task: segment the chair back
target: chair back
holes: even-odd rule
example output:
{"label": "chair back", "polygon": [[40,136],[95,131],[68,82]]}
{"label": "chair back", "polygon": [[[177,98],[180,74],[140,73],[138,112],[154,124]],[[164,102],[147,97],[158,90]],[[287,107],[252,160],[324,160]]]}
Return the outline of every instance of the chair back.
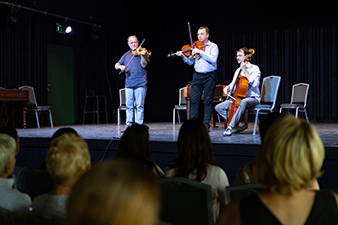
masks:
{"label": "chair back", "polygon": [[47,169],[43,169],[45,170],[36,170],[26,171],[26,176],[28,184],[30,190],[29,195],[30,195],[32,199],[37,196],[42,194],[50,192],[53,188],[53,183],[52,178],[51,178]]}
{"label": "chair back", "polygon": [[10,211],[1,207],[0,208],[0,224],[3,225],[13,225],[14,223],[11,218],[11,214],[10,216],[11,212]]}
{"label": "chair back", "polygon": [[95,91],[92,89],[85,89],[85,93],[86,97],[92,97],[96,96]]}
{"label": "chair back", "polygon": [[19,86],[19,90],[27,90],[29,93],[29,101],[36,106],[38,106],[37,103],[36,99],[35,94],[34,88],[30,86],[25,85],[20,87]]}
{"label": "chair back", "polygon": [[292,93],[291,100],[291,104],[301,104],[305,107],[304,108],[306,107],[307,97],[308,96],[309,84],[305,83],[297,83],[299,84],[294,84],[292,87]]}
{"label": "chair back", "polygon": [[66,223],[65,216],[57,214],[52,214],[43,212],[43,211],[39,212],[35,211],[17,211],[12,213],[12,218],[13,224],[18,225],[47,225],[45,224],[52,225],[65,225]]}
{"label": "chair back", "polygon": [[242,198],[243,197],[249,196],[249,195],[258,193],[260,190],[265,188],[266,187],[262,184],[258,183],[244,183],[246,184],[242,184],[229,186],[226,187],[226,204],[233,200]]}
{"label": "chair back", "polygon": [[212,194],[212,187],[209,185],[185,178],[175,177],[170,178],[164,178],[159,180],[161,187],[162,201],[162,205],[160,217],[160,220],[171,224],[180,225],[192,224],[197,225],[199,224],[204,225],[209,225],[213,224]]}
{"label": "chair back", "polygon": [[184,96],[184,88],[180,88],[179,91],[179,105],[181,106],[182,105],[186,105],[186,98]]}
{"label": "chair back", "polygon": [[272,76],[265,77],[263,80],[262,86],[261,89],[261,104],[269,104],[271,105],[271,109],[274,109],[276,102],[278,92],[281,79],[281,77],[280,76],[270,75]]}
{"label": "chair back", "polygon": [[125,88],[121,88],[123,89],[119,89],[119,95],[120,105],[118,106],[126,106],[126,101],[125,92]]}

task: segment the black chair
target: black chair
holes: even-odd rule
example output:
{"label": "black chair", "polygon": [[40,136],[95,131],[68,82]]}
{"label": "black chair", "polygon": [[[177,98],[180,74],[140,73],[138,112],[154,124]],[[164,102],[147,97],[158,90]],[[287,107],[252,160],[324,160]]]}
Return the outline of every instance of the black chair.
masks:
{"label": "black chair", "polygon": [[19,211],[17,212],[13,212],[11,216],[12,216],[13,225],[48,225],[66,225],[64,216],[58,215],[51,215],[40,213],[33,211]]}
{"label": "black chair", "polygon": [[212,188],[210,185],[191,180],[187,178],[171,177],[173,178],[164,178],[159,180],[161,188],[161,194],[162,206],[160,216],[160,220],[171,224],[180,225],[210,225],[214,224],[213,219],[212,194]]}
{"label": "black chair", "polygon": [[3,225],[14,225],[14,222],[12,221],[11,212],[8,210],[0,207],[0,224]]}
{"label": "black chair", "polygon": [[173,124],[175,124],[175,116],[177,111],[177,115],[179,124],[181,123],[180,115],[180,111],[187,111],[187,105],[186,100],[184,96],[184,88],[180,88],[179,91],[179,104],[174,106],[173,111]]}
{"label": "black chair", "polygon": [[295,110],[295,116],[297,119],[298,115],[298,112],[303,112],[308,123],[309,121],[306,109],[307,100],[309,88],[309,84],[305,83],[304,83],[293,84],[292,89],[291,101],[288,105],[288,103],[281,104],[280,108],[280,112],[281,114],[283,110]]}
{"label": "black chair", "polygon": [[53,188],[53,182],[47,170],[32,170],[30,171],[26,171],[26,175],[30,191],[29,194],[30,195],[32,199],[37,196],[42,194],[50,192]]}
{"label": "black chair", "polygon": [[29,93],[29,103],[27,106],[27,111],[30,112],[34,112],[35,114],[37,125],[38,128],[40,128],[39,115],[40,114],[43,112],[47,112],[49,114],[50,124],[53,129],[53,126],[52,113],[50,107],[51,106],[40,106],[38,105],[36,100],[34,88],[26,85],[24,86],[19,87],[19,90],[27,90]]}
{"label": "black chair", "polygon": [[[98,125],[100,122],[100,113],[105,113],[106,117],[106,124],[108,124],[108,117],[107,104],[106,97],[102,95],[96,95],[94,90],[92,89],[85,89],[85,100],[83,118],[83,124],[85,124],[85,118],[86,114],[96,114],[97,122]],[[104,103],[104,108],[102,109],[100,108],[100,104]],[[90,109],[88,109],[88,105],[91,104],[92,108]],[[93,124],[95,119],[95,118],[93,115]]]}
{"label": "black chair", "polygon": [[247,184],[243,184],[228,186],[226,188],[226,201],[227,205],[230,201],[237,199],[239,199],[243,197],[249,196],[249,195],[258,193],[260,190],[265,188],[265,185],[258,183],[245,183]]}

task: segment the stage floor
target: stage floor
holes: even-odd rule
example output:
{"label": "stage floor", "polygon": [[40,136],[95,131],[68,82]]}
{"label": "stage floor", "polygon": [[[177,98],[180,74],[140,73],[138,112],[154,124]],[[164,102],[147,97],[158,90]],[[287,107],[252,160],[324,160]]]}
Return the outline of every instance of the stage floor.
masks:
{"label": "stage floor", "polygon": [[[20,139],[20,144],[21,150],[17,157],[17,165],[23,167],[30,169],[35,169],[43,163],[45,154],[49,144],[50,138],[56,130],[62,127],[72,127],[87,141],[91,155],[92,163],[94,163],[114,156],[118,148],[119,140],[122,135],[120,131],[125,125],[109,124],[88,124],[84,125],[73,125],[49,127],[17,129]],[[223,137],[224,126],[222,124],[217,128],[212,128],[209,133],[213,144],[213,150],[217,163],[225,170],[231,184],[233,184],[239,167],[247,163],[254,161],[261,142],[259,132],[255,135],[252,134],[253,130],[253,123],[251,122],[248,129],[241,133],[227,137]],[[177,157],[177,153],[176,142],[181,124],[173,124],[169,122],[162,122],[158,123],[145,123],[149,128],[151,148],[151,158],[164,170],[167,163],[171,160]],[[323,165],[324,174],[320,177],[318,181],[323,188],[338,188],[338,154],[338,123],[313,123],[319,134],[322,139],[326,152],[326,156]]]}
{"label": "stage floor", "polygon": [[[85,139],[108,140],[112,138],[117,139],[121,137],[123,133],[119,131],[124,128],[124,125],[110,124],[87,124],[85,125],[70,125],[56,126],[53,128],[48,127],[36,128],[19,128],[18,131],[19,137],[28,138],[50,138],[56,130],[62,127],[72,127]],[[254,123],[249,123],[249,128],[243,132],[226,137],[221,136],[225,126],[219,124],[217,128],[211,128],[209,133],[213,144],[238,144],[259,145],[261,142],[258,128],[256,135],[252,135]],[[161,122],[159,123],[144,123],[149,127],[150,141],[169,142],[176,142],[181,124],[173,124],[169,122]],[[313,123],[321,138],[325,147],[338,147],[338,123]]]}

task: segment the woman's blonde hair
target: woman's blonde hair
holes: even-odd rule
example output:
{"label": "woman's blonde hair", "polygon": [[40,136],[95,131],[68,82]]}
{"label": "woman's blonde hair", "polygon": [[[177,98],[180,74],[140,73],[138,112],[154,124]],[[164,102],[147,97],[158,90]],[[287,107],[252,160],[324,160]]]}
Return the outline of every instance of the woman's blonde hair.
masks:
{"label": "woman's blonde hair", "polygon": [[125,159],[112,159],[94,165],[91,170],[84,174],[74,186],[69,197],[67,215],[67,224],[72,225],[136,225],[154,225],[158,223],[159,205],[159,186],[155,179],[140,166]]}
{"label": "woman's blonde hair", "polygon": [[12,162],[15,157],[16,149],[16,143],[14,139],[10,136],[6,134],[2,133],[0,133],[0,175],[3,175],[5,172],[5,166],[10,162]]}
{"label": "woman's blonde hair", "polygon": [[274,122],[269,129],[257,156],[258,181],[266,185],[271,193],[292,194],[302,189],[308,188],[316,178],[322,175],[320,171],[325,155],[323,144],[315,128],[304,120],[295,118],[294,116],[285,116]]}
{"label": "woman's blonde hair", "polygon": [[54,184],[59,185],[73,185],[78,179],[87,169],[90,164],[90,156],[87,143],[80,136],[76,134],[70,133],[65,133],[52,141],[47,151],[45,159],[47,169],[53,180]]}

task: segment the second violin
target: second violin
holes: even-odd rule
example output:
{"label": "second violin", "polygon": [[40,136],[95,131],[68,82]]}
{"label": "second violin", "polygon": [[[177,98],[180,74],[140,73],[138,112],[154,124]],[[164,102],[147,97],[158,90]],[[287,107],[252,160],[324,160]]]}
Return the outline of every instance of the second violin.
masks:
{"label": "second violin", "polygon": [[[200,49],[204,51],[205,49],[204,44],[200,41],[196,41],[192,46],[190,45],[184,45],[181,49],[182,53],[186,56],[189,57],[192,55],[192,51],[195,47],[196,48]],[[168,57],[172,57],[177,56],[177,52],[175,53],[171,53],[166,56]]]}

